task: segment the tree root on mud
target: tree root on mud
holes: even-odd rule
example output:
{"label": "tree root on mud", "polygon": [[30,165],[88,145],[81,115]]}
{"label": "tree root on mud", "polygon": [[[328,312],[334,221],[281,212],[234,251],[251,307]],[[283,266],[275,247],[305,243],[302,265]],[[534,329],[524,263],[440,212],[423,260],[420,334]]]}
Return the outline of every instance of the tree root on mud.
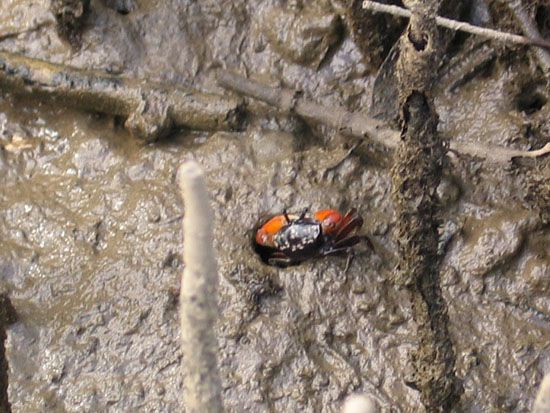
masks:
{"label": "tree root on mud", "polygon": [[[336,129],[345,134],[356,137],[367,137],[371,142],[390,149],[395,149],[400,143],[400,132],[388,128],[385,123],[360,113],[352,113],[341,107],[335,106],[327,107],[304,98],[300,91],[282,88],[276,88],[254,80],[226,71],[219,71],[218,76],[218,82],[221,86],[241,94],[269,104],[285,113],[294,113],[310,121],[323,124]],[[527,157],[534,158],[550,153],[550,142],[538,150],[526,151],[513,149],[497,146],[489,146],[474,142],[463,142],[451,141],[448,145],[449,151],[462,155],[467,155],[482,159],[489,163],[500,165],[509,163],[515,158]]]}
{"label": "tree root on mud", "polygon": [[400,144],[396,151],[392,171],[392,194],[397,214],[396,236],[400,254],[398,266],[392,280],[397,287],[404,288],[410,293],[413,317],[419,346],[410,352],[411,372],[406,379],[406,383],[420,392],[420,397],[427,412],[448,412],[457,407],[463,390],[455,370],[455,353],[448,329],[447,308],[440,285],[440,257],[438,253],[439,228],[441,223],[437,190],[446,161],[444,141],[437,132],[438,118],[430,93],[435,72],[430,68],[436,67],[439,57],[440,46],[435,17],[439,0],[410,0],[405,3],[412,7],[412,15],[407,28],[399,42],[400,51],[396,66],[402,127]]}
{"label": "tree root on mud", "polygon": [[169,133],[175,128],[186,128],[202,130],[235,130],[241,127],[242,119],[242,102],[238,99],[209,94],[165,84],[160,84],[78,69],[6,52],[0,52],[0,88],[15,94],[30,94],[46,99],[55,99],[61,103],[90,111],[103,113],[126,118],[125,126],[134,136],[149,141],[157,139]]}

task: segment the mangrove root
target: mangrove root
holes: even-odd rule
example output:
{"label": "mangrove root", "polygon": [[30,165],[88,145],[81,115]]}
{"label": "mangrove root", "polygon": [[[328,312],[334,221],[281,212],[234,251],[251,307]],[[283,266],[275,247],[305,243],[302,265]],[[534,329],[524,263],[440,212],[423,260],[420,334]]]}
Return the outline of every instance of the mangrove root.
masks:
{"label": "mangrove root", "polygon": [[185,384],[185,399],[186,413],[223,412],[221,397],[221,387],[217,361],[218,344],[214,331],[218,317],[217,290],[218,279],[216,257],[213,245],[213,224],[214,216],[203,174],[197,163],[191,161],[183,164],[178,171],[179,182],[185,209],[185,215],[183,221],[184,247],[184,257],[185,267],[181,278],[180,301],[181,342],[184,357],[183,364]]}
{"label": "mangrove root", "polygon": [[449,412],[459,401],[463,389],[455,374],[455,353],[448,329],[447,308],[440,285],[440,257],[438,253],[439,229],[441,225],[437,189],[441,180],[441,173],[446,163],[446,146],[437,129],[439,119],[430,94],[434,75],[432,68],[438,66],[440,44],[439,33],[434,20],[439,0],[408,0],[413,12],[406,30],[400,39],[400,53],[396,63],[402,131],[400,145],[396,150],[392,171],[392,195],[397,215],[396,236],[399,249],[399,263],[391,279],[396,286],[407,289],[410,294],[412,316],[416,326],[417,347],[410,352],[411,370],[405,382],[420,392],[420,397],[427,412],[440,413]]}

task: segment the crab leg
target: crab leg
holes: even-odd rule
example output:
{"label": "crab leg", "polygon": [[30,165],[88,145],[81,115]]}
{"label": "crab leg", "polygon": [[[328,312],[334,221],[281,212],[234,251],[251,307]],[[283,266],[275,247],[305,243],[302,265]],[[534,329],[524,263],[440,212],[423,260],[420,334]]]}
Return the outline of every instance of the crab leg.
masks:
{"label": "crab leg", "polygon": [[298,263],[298,262],[293,260],[285,255],[285,254],[277,252],[274,252],[268,260],[268,264],[274,266],[281,267],[285,267]]}
{"label": "crab leg", "polygon": [[364,241],[368,244],[369,248],[374,249],[372,244],[370,240],[367,236],[356,236],[358,235],[346,238],[332,245],[320,253],[324,256],[328,255],[335,254],[342,252],[349,252],[353,246],[360,242]]}
{"label": "crab leg", "polygon": [[335,242],[332,246],[333,249],[339,249],[348,248],[357,244],[365,240],[370,244],[370,241],[367,236],[361,235],[354,235]]}
{"label": "crab leg", "polygon": [[353,209],[347,213],[343,219],[341,226],[334,238],[335,241],[338,242],[345,239],[347,236],[355,230],[360,228],[363,224],[363,218],[357,214],[357,210]]}

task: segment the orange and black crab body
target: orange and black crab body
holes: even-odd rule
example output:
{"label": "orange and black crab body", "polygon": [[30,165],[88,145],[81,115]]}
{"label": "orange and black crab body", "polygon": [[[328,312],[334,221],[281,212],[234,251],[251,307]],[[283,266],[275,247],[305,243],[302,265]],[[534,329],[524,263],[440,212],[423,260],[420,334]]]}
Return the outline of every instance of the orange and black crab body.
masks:
{"label": "orange and black crab body", "polygon": [[362,226],[363,221],[354,208],[343,217],[338,211],[331,209],[325,209],[310,215],[305,209],[300,215],[290,215],[285,212],[269,219],[257,230],[255,240],[257,245],[267,252],[263,256],[270,265],[286,266],[300,263],[311,258],[323,256],[348,250],[366,237],[351,235]]}

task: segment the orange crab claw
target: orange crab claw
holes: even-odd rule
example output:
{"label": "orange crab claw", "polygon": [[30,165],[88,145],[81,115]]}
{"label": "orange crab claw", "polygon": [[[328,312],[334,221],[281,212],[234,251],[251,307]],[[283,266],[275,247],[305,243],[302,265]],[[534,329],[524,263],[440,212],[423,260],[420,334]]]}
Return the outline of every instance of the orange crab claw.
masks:
{"label": "orange crab claw", "polygon": [[340,226],[342,219],[342,215],[337,211],[333,209],[328,209],[324,210],[318,211],[314,214],[316,220],[320,222],[322,227],[323,234],[330,235],[336,232]]}

